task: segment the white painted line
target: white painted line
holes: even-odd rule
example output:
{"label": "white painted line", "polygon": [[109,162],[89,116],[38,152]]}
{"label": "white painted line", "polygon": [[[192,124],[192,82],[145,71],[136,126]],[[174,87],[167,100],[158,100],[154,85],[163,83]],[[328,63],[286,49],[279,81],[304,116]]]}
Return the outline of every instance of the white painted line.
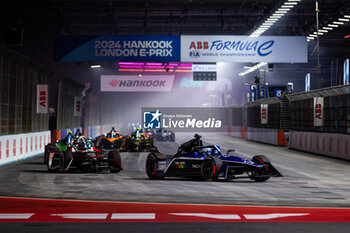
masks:
{"label": "white painted line", "polygon": [[155,213],[113,213],[111,219],[153,219],[154,221],[155,217]]}
{"label": "white painted line", "polygon": [[55,216],[68,219],[106,219],[108,215],[107,213],[88,213],[90,214],[82,213],[76,213],[74,214],[50,214],[51,216]]}
{"label": "white painted line", "polygon": [[244,217],[249,220],[263,220],[279,218],[288,217],[305,216],[310,214],[308,213],[276,213],[272,214],[243,214]]}
{"label": "white painted line", "polygon": [[169,213],[170,215],[185,216],[198,217],[207,218],[227,220],[234,220],[241,219],[241,217],[239,215],[235,214],[216,214],[198,213]]}
{"label": "white painted line", "polygon": [[0,213],[0,219],[28,219],[34,215],[34,213],[17,213],[13,214],[7,213]]}

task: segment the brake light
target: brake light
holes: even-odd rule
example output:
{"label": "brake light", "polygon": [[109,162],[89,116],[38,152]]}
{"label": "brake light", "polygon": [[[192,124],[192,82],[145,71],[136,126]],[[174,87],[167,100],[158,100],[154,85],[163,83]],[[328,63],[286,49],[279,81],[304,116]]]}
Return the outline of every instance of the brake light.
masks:
{"label": "brake light", "polygon": [[97,152],[101,152],[101,150],[95,147],[93,147],[93,150]]}

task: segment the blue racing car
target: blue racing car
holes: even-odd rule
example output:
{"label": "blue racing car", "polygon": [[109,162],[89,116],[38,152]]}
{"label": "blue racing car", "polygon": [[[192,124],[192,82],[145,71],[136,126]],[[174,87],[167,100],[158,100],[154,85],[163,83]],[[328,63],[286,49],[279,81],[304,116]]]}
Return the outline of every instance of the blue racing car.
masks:
{"label": "blue racing car", "polygon": [[199,178],[210,181],[218,179],[222,179],[226,180],[242,178],[249,178],[258,182],[262,182],[267,180],[271,177],[282,177],[281,173],[276,170],[271,164],[270,160],[265,155],[256,155],[250,160],[228,154],[235,151],[233,150],[228,150],[227,155],[222,154],[219,146],[215,145],[203,146],[200,134],[195,134],[194,138],[186,142],[179,147],[177,153],[172,156],[161,154],[157,148],[153,148],[146,160],[146,173],[150,179],[158,179],[166,177],[178,177]]}

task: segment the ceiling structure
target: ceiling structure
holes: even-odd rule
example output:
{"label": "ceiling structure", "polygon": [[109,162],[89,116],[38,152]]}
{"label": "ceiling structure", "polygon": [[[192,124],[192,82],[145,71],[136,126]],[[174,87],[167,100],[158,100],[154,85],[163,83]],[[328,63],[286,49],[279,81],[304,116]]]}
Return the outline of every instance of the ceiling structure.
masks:
{"label": "ceiling structure", "polygon": [[[63,35],[249,35],[253,32],[287,0],[197,0],[175,1],[153,0],[148,1],[136,0],[121,1],[117,0],[63,0],[59,1],[49,0],[2,0],[0,10],[0,44],[3,35],[13,28],[22,28],[24,44],[13,48],[47,65],[55,71],[68,70],[68,66],[77,73],[87,69],[91,65],[82,63],[60,64],[54,63],[52,59],[52,40],[54,36]],[[300,0],[298,4],[268,29],[262,36],[306,36],[315,31],[316,26],[315,5],[315,0]],[[344,24],[321,36],[321,63],[326,79],[332,76],[328,73],[334,69],[330,66],[331,62],[338,65],[333,67],[341,67],[341,59],[350,55],[350,38],[346,39],[343,37],[350,34],[350,22],[345,22]],[[319,0],[319,12],[320,28],[345,15],[350,15],[350,0]],[[298,69],[302,74],[308,71],[315,72],[316,56],[314,50],[316,43],[312,39],[309,43],[309,63],[297,65],[281,64],[274,71],[281,70],[280,74],[289,80]],[[116,70],[118,66],[114,63],[105,64]],[[242,63],[241,69],[236,71],[235,75],[245,70]]]}
{"label": "ceiling structure", "polygon": [[[126,1],[98,0],[52,1],[47,0],[25,1],[12,0],[10,1],[2,1],[0,11],[0,20],[1,26],[22,25],[25,35],[43,38],[58,35],[111,35],[184,35],[188,34],[201,35],[248,35],[276,9],[286,0],[206,0],[170,1],[154,0],[148,1],[130,0]],[[315,29],[315,0],[303,0],[263,35],[306,36]],[[342,13],[350,13],[350,0],[319,0],[321,27],[328,19],[340,17]],[[329,35],[331,39],[343,38],[349,34],[349,27],[342,26],[336,29]]]}

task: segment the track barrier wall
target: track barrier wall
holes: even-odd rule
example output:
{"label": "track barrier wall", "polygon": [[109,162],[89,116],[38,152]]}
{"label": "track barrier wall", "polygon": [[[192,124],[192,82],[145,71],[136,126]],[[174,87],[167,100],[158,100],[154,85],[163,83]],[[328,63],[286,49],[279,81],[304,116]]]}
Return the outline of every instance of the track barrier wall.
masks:
{"label": "track barrier wall", "polygon": [[320,154],[342,159],[350,161],[350,135],[339,134],[327,133],[307,132],[297,131],[290,131],[289,136],[289,148],[298,150]]}
{"label": "track barrier wall", "polygon": [[43,131],[37,132],[20,134],[6,135],[0,136],[0,165],[3,165],[21,160],[40,154],[44,152],[45,145],[49,143],[51,139],[50,135],[50,131]]}

